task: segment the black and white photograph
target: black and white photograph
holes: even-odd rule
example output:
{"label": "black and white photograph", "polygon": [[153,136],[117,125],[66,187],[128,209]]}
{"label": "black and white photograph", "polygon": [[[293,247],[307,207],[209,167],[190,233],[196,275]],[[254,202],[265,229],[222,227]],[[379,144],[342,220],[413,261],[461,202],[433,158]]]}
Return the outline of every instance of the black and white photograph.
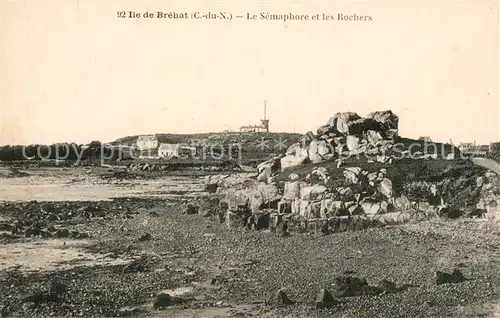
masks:
{"label": "black and white photograph", "polygon": [[499,1],[473,1],[171,0],[0,0],[0,317],[340,317],[344,318],[403,317],[500,317],[500,205]]}

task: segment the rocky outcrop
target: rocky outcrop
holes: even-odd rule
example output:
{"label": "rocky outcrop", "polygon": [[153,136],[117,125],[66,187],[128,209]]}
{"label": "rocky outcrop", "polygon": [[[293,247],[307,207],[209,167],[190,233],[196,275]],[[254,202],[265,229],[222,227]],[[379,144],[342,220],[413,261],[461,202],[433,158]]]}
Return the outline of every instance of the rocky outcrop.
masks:
{"label": "rocky outcrop", "polygon": [[227,189],[223,198],[221,201],[226,204],[229,211],[235,211],[239,208],[245,208],[252,212],[257,212],[266,208],[277,208],[277,203],[282,197],[279,190],[276,185],[259,183],[250,188],[242,189],[237,189],[231,188]]}
{"label": "rocky outcrop", "polygon": [[280,161],[279,165],[282,171],[288,168],[300,165],[308,162],[317,163],[329,160],[341,160],[351,155],[358,155],[364,153],[370,154],[374,159],[385,162],[391,160],[388,156],[394,143],[394,139],[398,134],[398,117],[388,109],[387,111],[380,111],[369,114],[366,118],[362,118],[358,114],[351,112],[340,112],[331,117],[325,125],[319,127],[316,132],[316,135],[311,132],[304,135],[299,142],[289,147],[284,157],[274,159]]}
{"label": "rocky outcrop", "polygon": [[239,174],[210,175],[205,177],[204,181],[207,192],[219,194],[224,193],[228,189],[243,189],[255,186],[259,183],[255,178],[255,173],[241,173]]}
{"label": "rocky outcrop", "polygon": [[[292,231],[312,231],[324,234],[365,228],[371,226],[395,224],[443,216],[454,217],[463,215],[464,196],[468,206],[473,206],[476,214],[498,203],[491,181],[482,177],[485,170],[473,171],[468,168],[455,168],[442,159],[431,173],[428,164],[424,161],[407,160],[413,164],[401,168],[394,142],[405,140],[398,136],[398,116],[388,110],[374,112],[362,117],[352,112],[337,113],[314,133],[310,132],[305,134],[283,154],[274,157],[258,165],[255,174],[246,174],[206,177],[207,189],[221,196],[221,208],[229,228],[242,227],[261,229],[266,228],[285,233]],[[288,174],[286,170],[304,164],[312,164]],[[464,171],[468,171],[468,175],[456,175]],[[367,158],[358,158],[361,153]],[[482,176],[476,180],[470,181],[477,176]],[[320,164],[326,161],[332,161],[327,164]],[[416,153],[407,151],[411,156]],[[400,154],[406,153],[400,149]]]}
{"label": "rocky outcrop", "polygon": [[[221,201],[226,212],[226,222],[229,228],[244,227],[260,229],[277,227],[284,222],[288,231],[305,231],[321,233],[331,233],[410,222],[452,215],[454,210],[445,200],[443,195],[447,182],[442,181],[434,183],[423,181],[414,181],[402,186],[401,180],[393,181],[394,175],[390,175],[386,168],[366,170],[360,167],[344,167],[338,176],[333,176],[328,173],[340,172],[336,168],[332,171],[322,168],[315,168],[304,178],[292,173],[286,181],[269,183],[259,182],[254,179],[241,179],[237,182],[228,182],[234,186],[225,189]],[[479,178],[477,184],[492,184]]]}
{"label": "rocky outcrop", "polygon": [[[393,184],[385,168],[374,171],[368,171],[358,167],[348,167],[343,169],[343,186],[334,186],[329,182],[319,182],[312,180],[301,180],[294,176],[291,180],[280,183],[274,182],[270,184],[253,180],[240,180],[239,185],[225,189],[221,204],[222,209],[225,214],[225,222],[229,228],[239,228],[270,229],[279,232],[301,232],[305,231],[324,234],[363,229],[369,227],[381,226],[404,223],[437,217],[443,207],[436,204],[442,201],[441,197],[429,202],[419,202],[411,201],[403,194],[393,189]],[[327,170],[317,170],[313,170],[320,180],[331,180]],[[240,187],[244,183],[248,187]]]}

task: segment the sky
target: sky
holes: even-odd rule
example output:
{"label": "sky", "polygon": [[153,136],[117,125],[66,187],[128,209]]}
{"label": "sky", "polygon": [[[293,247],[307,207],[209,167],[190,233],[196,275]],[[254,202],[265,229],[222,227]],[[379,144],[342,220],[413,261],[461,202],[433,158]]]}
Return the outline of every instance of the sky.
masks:
{"label": "sky", "polygon": [[[2,52],[1,59],[1,123],[0,144],[108,141],[135,134],[214,132],[260,122],[265,99],[271,131],[304,133],[315,130],[337,112],[352,111],[364,116],[373,111],[390,109],[399,116],[400,135],[410,137],[430,136],[435,141],[471,142],[486,143],[500,138],[498,1],[465,2],[461,1],[418,2],[414,1],[357,2],[337,1],[196,1],[16,0],[0,0]],[[234,16],[260,12],[308,14],[354,14],[372,16],[372,21],[275,21],[238,19]],[[232,20],[212,20],[128,19],[118,18],[117,11],[140,12],[227,12],[233,15]]]}

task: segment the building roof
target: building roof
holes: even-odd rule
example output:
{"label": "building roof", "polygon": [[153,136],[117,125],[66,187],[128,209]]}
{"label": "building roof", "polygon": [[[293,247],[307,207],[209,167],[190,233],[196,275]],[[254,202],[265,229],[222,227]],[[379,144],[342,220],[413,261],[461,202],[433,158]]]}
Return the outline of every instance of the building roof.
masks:
{"label": "building roof", "polygon": [[477,145],[474,143],[460,143],[459,147],[474,147]]}
{"label": "building roof", "polygon": [[160,152],[161,150],[168,151],[176,151],[179,147],[179,145],[177,144],[171,144],[161,143],[158,149]]}
{"label": "building roof", "polygon": [[265,129],[266,127],[262,125],[244,125],[246,126],[241,126],[240,129],[247,129],[260,128]]}

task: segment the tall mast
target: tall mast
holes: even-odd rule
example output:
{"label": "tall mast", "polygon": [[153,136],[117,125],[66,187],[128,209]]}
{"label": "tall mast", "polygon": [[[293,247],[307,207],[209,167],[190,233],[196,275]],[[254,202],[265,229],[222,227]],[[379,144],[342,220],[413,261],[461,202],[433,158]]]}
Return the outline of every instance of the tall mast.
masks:
{"label": "tall mast", "polygon": [[267,101],[264,101],[264,120],[266,120],[266,115]]}

